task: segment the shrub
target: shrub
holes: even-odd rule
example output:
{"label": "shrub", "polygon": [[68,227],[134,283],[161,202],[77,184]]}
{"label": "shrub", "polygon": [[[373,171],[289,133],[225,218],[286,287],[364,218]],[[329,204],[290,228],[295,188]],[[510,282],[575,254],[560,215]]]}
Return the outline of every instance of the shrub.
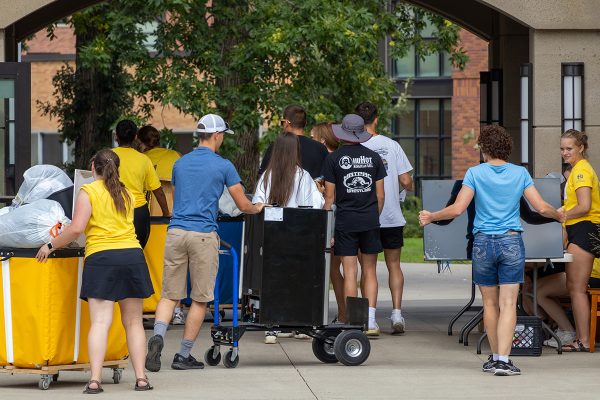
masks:
{"label": "shrub", "polygon": [[422,211],[422,204],[421,199],[416,196],[406,196],[405,202],[401,203],[402,212],[407,222],[404,228],[403,234],[405,238],[423,238],[423,228],[419,225],[418,214],[421,209]]}

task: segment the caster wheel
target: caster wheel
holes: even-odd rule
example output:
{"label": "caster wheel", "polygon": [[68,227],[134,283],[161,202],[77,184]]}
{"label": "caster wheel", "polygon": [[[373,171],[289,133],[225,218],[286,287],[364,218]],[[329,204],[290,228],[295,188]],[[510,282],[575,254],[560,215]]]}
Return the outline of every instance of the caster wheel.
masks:
{"label": "caster wheel", "polygon": [[340,333],[335,340],[334,345],[334,352],[337,359],[346,366],[354,366],[362,364],[369,357],[370,351],[370,343],[368,338],[362,331],[356,330],[348,330]]}
{"label": "caster wheel", "polygon": [[229,350],[223,359],[223,363],[226,368],[236,368],[239,362],[239,356],[237,356],[233,361],[231,358],[233,354],[233,350]]}
{"label": "caster wheel", "polygon": [[117,368],[113,370],[113,377],[112,377],[114,385],[115,384],[119,384],[120,381],[122,377],[122,369]]}
{"label": "caster wheel", "polygon": [[52,380],[53,382],[57,382],[59,378],[59,373],[57,373],[52,376]]}
{"label": "caster wheel", "polygon": [[221,354],[218,350],[215,356],[215,346],[211,346],[205,353],[204,355],[204,359],[207,365],[214,366],[218,365],[220,363],[221,359]]}
{"label": "caster wheel", "polygon": [[[312,342],[312,348],[313,352],[317,359],[324,363],[338,363],[334,350],[334,343],[328,343],[324,340],[316,338],[314,338]],[[333,342],[335,340],[335,336],[331,336],[327,338]]]}
{"label": "caster wheel", "polygon": [[42,375],[38,384],[39,389],[44,390],[48,390],[50,386],[51,382],[53,378],[52,375]]}

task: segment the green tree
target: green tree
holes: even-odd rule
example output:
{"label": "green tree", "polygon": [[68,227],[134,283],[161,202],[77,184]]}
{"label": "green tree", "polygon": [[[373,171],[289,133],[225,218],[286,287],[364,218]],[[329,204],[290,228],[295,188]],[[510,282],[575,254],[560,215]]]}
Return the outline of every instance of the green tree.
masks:
{"label": "green tree", "polygon": [[[439,50],[449,50],[455,65],[463,66],[467,59],[458,42],[458,27],[436,16],[428,16],[439,32],[433,40],[423,40],[418,33],[426,24],[419,11],[394,1],[375,0],[304,0],[300,2],[274,0],[119,0],[103,5],[107,30],[103,32],[87,46],[77,49],[86,55],[77,58],[91,62],[95,68],[107,71],[111,61],[116,60],[128,89],[142,101],[142,114],[149,115],[153,104],[170,104],[184,113],[199,116],[208,112],[216,112],[230,122],[237,134],[225,143],[224,152],[232,158],[248,188],[254,188],[259,154],[259,126],[264,123],[275,133],[282,108],[289,104],[300,104],[306,108],[312,122],[339,119],[361,101],[369,100],[380,106],[383,122],[394,112],[391,98],[398,90],[387,74],[380,56],[380,48],[386,41],[392,57],[402,57],[412,45],[423,56]],[[146,52],[140,24],[151,21],[155,27],[155,52]],[[123,71],[136,71],[132,75]]]}

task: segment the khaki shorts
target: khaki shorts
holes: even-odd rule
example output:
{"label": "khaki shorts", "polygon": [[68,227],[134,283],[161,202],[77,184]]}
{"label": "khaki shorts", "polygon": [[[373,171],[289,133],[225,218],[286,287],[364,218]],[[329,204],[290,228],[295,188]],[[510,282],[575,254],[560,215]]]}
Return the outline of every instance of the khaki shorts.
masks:
{"label": "khaki shorts", "polygon": [[189,268],[191,284],[191,299],[197,302],[209,302],[213,300],[215,282],[218,270],[218,263],[220,240],[217,232],[202,233],[173,228],[168,230],[165,243],[163,282],[161,297],[173,300],[179,300],[187,297],[187,274]]}

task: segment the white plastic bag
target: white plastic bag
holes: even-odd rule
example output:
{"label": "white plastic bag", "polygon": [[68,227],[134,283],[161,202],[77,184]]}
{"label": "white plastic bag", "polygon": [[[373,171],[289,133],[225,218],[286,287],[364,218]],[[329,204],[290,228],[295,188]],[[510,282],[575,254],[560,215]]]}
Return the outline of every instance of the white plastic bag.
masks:
{"label": "white plastic bag", "polygon": [[232,216],[230,217],[235,217],[243,213],[237,208],[237,207],[226,186],[225,186],[224,190],[219,200],[219,213],[225,215]]}
{"label": "white plastic bag", "polygon": [[12,203],[12,207],[15,208],[22,206],[24,204],[33,202],[40,199],[45,199],[52,194],[68,187],[73,186],[71,179],[58,167],[51,165],[37,165],[27,169],[23,175],[24,179],[15,198]]}
{"label": "white plastic bag", "polygon": [[0,216],[0,248],[37,248],[48,242],[61,231],[65,224],[70,224],[70,220],[65,215],[64,211],[59,203],[53,200],[41,199],[20,207]]}

